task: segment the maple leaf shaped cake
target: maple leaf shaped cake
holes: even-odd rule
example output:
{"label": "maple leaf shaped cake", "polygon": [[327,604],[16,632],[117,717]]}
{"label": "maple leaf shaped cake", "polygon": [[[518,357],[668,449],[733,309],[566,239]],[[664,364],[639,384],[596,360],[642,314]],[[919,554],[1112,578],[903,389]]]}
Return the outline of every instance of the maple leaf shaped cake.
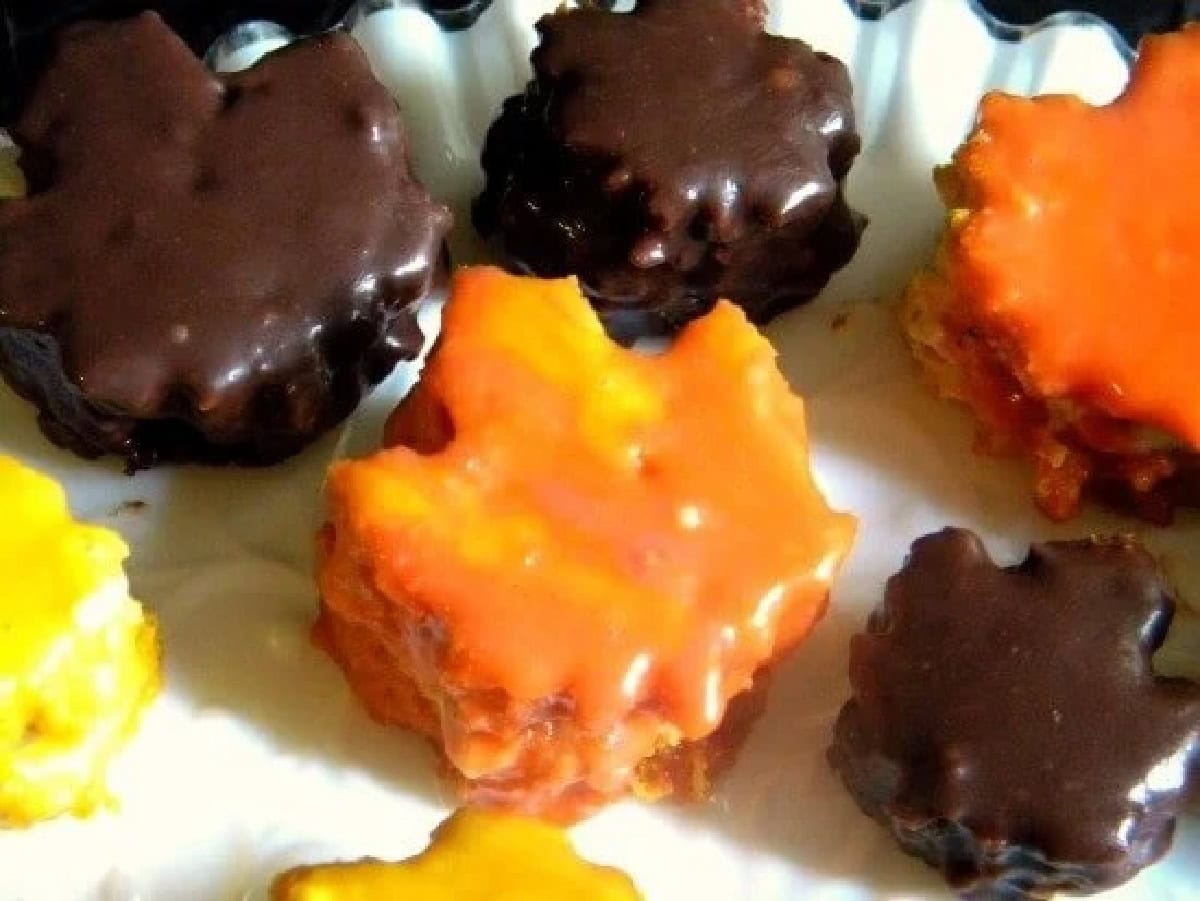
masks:
{"label": "maple leaf shaped cake", "polygon": [[[29,89],[42,72],[53,49],[54,37],[72,23],[88,20],[125,18],[138,9],[154,9],[200,55],[243,23],[274,23],[295,34],[310,34],[330,28],[345,20],[356,0],[153,0],[10,0],[5,0],[0,25],[0,121],[7,123],[19,111]],[[445,29],[469,28],[491,5],[492,0],[421,0],[419,5]],[[366,9],[384,8],[385,3],[375,3]]]}
{"label": "maple leaf shaped cake", "polygon": [[535,76],[524,93],[510,99],[488,135],[482,159],[488,183],[475,208],[475,223],[484,237],[493,236],[511,268],[550,277],[577,275],[611,331],[623,339],[670,331],[710,308],[718,297],[734,300],[758,323],[815,295],[857,249],[863,222],[845,202],[841,186],[861,145],[855,129],[849,76],[843,63],[800,42],[763,32],[763,0],[641,0],[631,14],[620,14],[593,7],[558,11],[537,23],[542,40],[532,57]]}
{"label": "maple leaf shaped cake", "polygon": [[477,810],[460,809],[435,830],[430,847],[413,858],[394,863],[371,859],[349,862],[297,867],[279,876],[271,886],[271,901],[368,901],[372,899],[406,899],[417,901],[642,901],[642,897],[628,876],[612,868],[594,865],[579,857],[565,831],[543,821]]}
{"label": "maple leaf shaped cake", "polygon": [[328,477],[328,515],[320,546],[318,635],[374,717],[428,735],[470,803],[574,821],[623,794],[701,796],[735,752],[761,706],[769,667],[804,638],[824,612],[830,585],[853,538],[854,520],[829,509],[810,474],[803,405],[778,372],[772,346],[727,302],[689,326],[662,356],[644,356],[614,345],[573,280],[541,281],[481,268],[457,274],[438,345],[416,388],[391,417],[385,449],[366,459],[338,463]]}
{"label": "maple leaf shaped cake", "polygon": [[886,826],[905,850],[938,868],[954,888],[973,898],[1041,898],[1057,892],[1091,892],[1121,883],[1166,854],[1200,754],[1200,685],[1156,677],[1151,657],[1164,641],[1175,605],[1154,559],[1131,539],[1036,543],[1021,566],[998,568],[974,533],[951,528],[917,541],[903,570],[889,581],[883,604],[851,643],[850,674],[853,695],[838,718],[829,759],[863,810]]}
{"label": "maple leaf shaped cake", "polygon": [[[978,418],[983,449],[1026,455],[1034,465],[1034,500],[1053,519],[1071,518],[1088,495],[1153,521],[1168,521],[1177,505],[1200,506],[1200,290],[1200,192],[1190,176],[1200,135],[1200,27],[1191,26],[1177,33],[1145,40],[1125,93],[1108,107],[1094,107],[1067,95],[1029,99],[993,94],[984,99],[974,132],[937,179],[950,213],[949,225],[934,267],[916,277],[907,292],[903,323],[912,348],[942,394],[963,401]],[[1153,179],[1170,175],[1170,189],[1155,188]]]}
{"label": "maple leaf shaped cake", "polygon": [[271,463],[293,453],[347,416],[367,389],[422,346],[411,306],[429,292],[440,270],[449,214],[412,179],[399,112],[356,44],[346,34],[332,33],[287,46],[244,73],[217,77],[151,12],[117,24],[87,23],[69,28],[14,131],[29,189],[28,197],[0,204],[0,371],[17,391],[39,406],[41,427],[51,439],[83,455],[118,454],[132,470],[165,461]]}

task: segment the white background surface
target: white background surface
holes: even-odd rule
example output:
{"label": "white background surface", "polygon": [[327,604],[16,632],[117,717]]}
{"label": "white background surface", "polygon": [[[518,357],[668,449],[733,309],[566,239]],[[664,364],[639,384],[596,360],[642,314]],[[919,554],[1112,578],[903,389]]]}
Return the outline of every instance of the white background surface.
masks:
{"label": "white background surface", "polygon": [[[928,395],[900,344],[889,300],[928,254],[941,225],[929,172],[966,133],[982,89],[998,84],[1017,91],[1072,90],[1102,102],[1118,92],[1126,71],[1106,32],[1098,28],[1052,27],[1017,45],[1000,45],[957,0],[917,0],[879,24],[854,20],[840,0],[775,0],[772,29],[806,37],[851,65],[866,148],[850,179],[851,200],[873,220],[857,258],[816,304],[779,319],[769,330],[793,385],[807,397],[818,474],[833,503],[860,515],[861,535],[824,623],[777,679],[769,708],[734,771],[710,803],[692,807],[619,805],[575,830],[586,854],[629,870],[650,900],[921,898],[945,895],[938,878],[894,848],[882,830],[859,813],[823,761],[832,720],[846,695],[846,647],[915,537],[950,523],[973,526],[1006,563],[1032,538],[1122,529],[1143,533],[1191,595],[1200,599],[1200,521],[1190,516],[1168,531],[1092,515],[1055,529],[1032,510],[1021,465],[975,457],[966,415]],[[0,448],[65,480],[78,513],[119,529],[135,548],[130,568],[136,593],[162,618],[168,689],[119,767],[120,812],[83,822],[66,820],[0,836],[0,899],[233,899],[260,894],[273,872],[300,862],[369,854],[398,859],[419,851],[450,803],[432,775],[432,757],[418,739],[373,725],[354,703],[334,666],[307,642],[316,601],[309,569],[322,473],[337,452],[374,446],[383,417],[414,376],[406,369],[370,400],[343,436],[331,436],[293,462],[267,471],[176,469],[124,477],[116,464],[83,462],[46,445],[28,407],[0,389]],[[458,259],[475,256],[465,205],[477,188],[479,143],[500,99],[525,81],[533,20],[555,0],[500,0],[473,31],[447,39],[419,13],[394,9],[360,21],[355,31],[406,111],[419,171],[432,191],[456,205]],[[1184,822],[1171,858],[1112,897],[1200,898],[1200,822]],[[834,332],[831,320],[844,312],[848,323]]]}

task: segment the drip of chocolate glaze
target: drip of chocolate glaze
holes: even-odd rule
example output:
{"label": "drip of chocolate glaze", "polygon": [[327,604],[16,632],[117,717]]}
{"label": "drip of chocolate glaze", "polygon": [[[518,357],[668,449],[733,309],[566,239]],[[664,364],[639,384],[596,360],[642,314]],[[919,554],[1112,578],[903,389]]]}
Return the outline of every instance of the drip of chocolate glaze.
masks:
{"label": "drip of chocolate glaze", "polygon": [[[408,308],[430,290],[439,268],[449,216],[411,177],[399,113],[356,43],[336,32],[295,44],[243,73],[218,78],[152,13],[122,23],[78,25],[65,32],[60,49],[15,130],[31,196],[0,206],[0,324],[8,336],[35,335],[61,357],[62,389],[79,395],[58,406],[85,409],[102,429],[125,423],[101,446],[66,440],[79,452],[123,452],[135,467],[156,450],[134,447],[138,421],[168,420],[188,424],[211,446],[255,445],[260,430],[271,432],[270,449],[248,450],[253,463],[290,451],[349,412],[365,387],[383,378],[399,358],[413,356],[421,344]],[[15,364],[9,353],[9,379],[48,413],[47,378]]]}
{"label": "drip of chocolate glaze", "polygon": [[907,850],[940,868],[954,887],[981,897],[1041,897],[1056,890],[1091,891],[1123,882],[1167,852],[1192,768],[1200,759],[1200,686],[1154,675],[1151,657],[1164,640],[1175,606],[1154,559],[1131,539],[1035,544],[1021,566],[997,568],[973,533],[950,529],[917,541],[905,568],[889,582],[884,601],[851,647],[850,673],[854,696],[840,714],[829,759],[866,812],[887,825]]}

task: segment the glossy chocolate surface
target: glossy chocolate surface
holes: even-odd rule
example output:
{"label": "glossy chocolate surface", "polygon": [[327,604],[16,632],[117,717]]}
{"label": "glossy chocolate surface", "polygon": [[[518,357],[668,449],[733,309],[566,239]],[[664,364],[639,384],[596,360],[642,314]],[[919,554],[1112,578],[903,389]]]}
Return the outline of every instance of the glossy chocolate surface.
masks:
{"label": "glossy chocolate surface", "polygon": [[119,453],[135,468],[173,457],[268,462],[292,452],[346,415],[368,388],[421,346],[410,305],[428,292],[438,271],[449,215],[411,178],[398,109],[351,38],[336,33],[297,43],[243,73],[217,78],[155,15],[149,14],[122,23],[73,27],[15,130],[31,197],[0,206],[0,366],[17,389],[40,405],[48,434],[83,454]]}
{"label": "glossy chocolate surface", "polygon": [[1057,890],[1092,891],[1123,882],[1167,852],[1189,773],[1200,755],[1200,686],[1156,677],[1150,663],[1171,622],[1175,605],[1152,556],[1131,540],[1036,543],[1022,565],[997,568],[975,534],[949,529],[916,541],[906,566],[889,583],[883,604],[851,645],[850,676],[854,694],[838,719],[830,760],[865,812],[887,825],[906,850],[939,868],[954,887],[979,897],[1040,897]]}
{"label": "glossy chocolate surface", "polygon": [[132,0],[2,0],[4,42],[0,50],[0,114],[7,121],[18,115],[32,88],[46,67],[60,32],[70,25],[87,20],[115,20],[130,17],[147,10],[157,11],[199,56],[225,31],[242,22],[256,19],[273,20],[299,34],[313,33],[329,28],[338,22],[354,0],[236,0],[229,2],[206,0],[158,0],[151,2]]}
{"label": "glossy chocolate surface", "polygon": [[[17,114],[30,89],[44,69],[59,32],[67,26],[86,20],[114,20],[130,17],[144,11],[157,11],[197,54],[202,56],[223,33],[242,23],[259,20],[277,23],[298,35],[315,34],[338,25],[355,0],[152,0],[0,0],[1,23],[4,41],[0,44],[0,112],[5,122]],[[447,30],[469,28],[491,4],[490,0],[411,0],[422,7]]]}
{"label": "glossy chocolate surface", "polygon": [[632,14],[617,14],[594,8],[560,11],[540,21],[541,44],[532,56],[536,76],[523,95],[509,99],[484,148],[488,186],[476,205],[476,223],[483,235],[495,235],[510,266],[545,276],[579,274],[587,291],[617,333],[670,331],[725,296],[741,304],[758,322],[814,295],[857,248],[861,222],[845,203],[841,184],[858,150],[847,70],[840,62],[797,41],[762,32],[763,5],[753,0],[642,0]]}

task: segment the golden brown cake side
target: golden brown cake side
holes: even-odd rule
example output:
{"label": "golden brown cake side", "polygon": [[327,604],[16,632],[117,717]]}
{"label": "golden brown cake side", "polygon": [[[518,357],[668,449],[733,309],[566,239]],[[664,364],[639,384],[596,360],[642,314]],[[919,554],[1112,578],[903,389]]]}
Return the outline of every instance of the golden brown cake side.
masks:
{"label": "golden brown cake side", "polygon": [[907,287],[901,308],[902,329],[913,354],[939,395],[966,404],[977,421],[977,449],[987,454],[1020,456],[1029,460],[1033,470],[1033,499],[1046,516],[1059,521],[1073,518],[1087,495],[1152,522],[1169,522],[1177,506],[1200,506],[1200,455],[1170,435],[1103,412],[1077,398],[1048,398],[1022,379],[1024,363],[1019,343],[989,317],[978,313],[982,305],[957,267],[959,234],[978,202],[953,165],[936,171],[937,186],[948,209],[947,229],[932,265],[918,274]]}
{"label": "golden brown cake side", "polygon": [[[440,762],[442,773],[468,804],[529,813],[566,821],[574,820],[629,792],[642,800],[702,800],[710,795],[716,779],[733,764],[753,725],[765,708],[770,677],[767,667],[759,672],[751,688],[733,698],[718,729],[701,740],[671,741],[675,731],[670,724],[645,712],[630,716],[617,730],[630,750],[653,747],[648,757],[623,761],[618,770],[633,774],[606,785],[595,781],[596,762],[609,756],[613,733],[591,734],[575,725],[567,710],[555,711],[552,703],[518,704],[502,690],[449,691],[432,671],[421,681],[414,674],[422,670],[410,650],[414,642],[394,641],[395,621],[384,627],[361,622],[351,623],[323,612],[314,632],[320,645],[339,663],[371,717],[383,723],[408,729],[427,737]],[[484,723],[491,751],[512,757],[506,772],[470,779],[445,755],[446,719]],[[404,630],[437,630],[437,624],[407,624]],[[567,774],[571,754],[576,757],[574,775]]]}

